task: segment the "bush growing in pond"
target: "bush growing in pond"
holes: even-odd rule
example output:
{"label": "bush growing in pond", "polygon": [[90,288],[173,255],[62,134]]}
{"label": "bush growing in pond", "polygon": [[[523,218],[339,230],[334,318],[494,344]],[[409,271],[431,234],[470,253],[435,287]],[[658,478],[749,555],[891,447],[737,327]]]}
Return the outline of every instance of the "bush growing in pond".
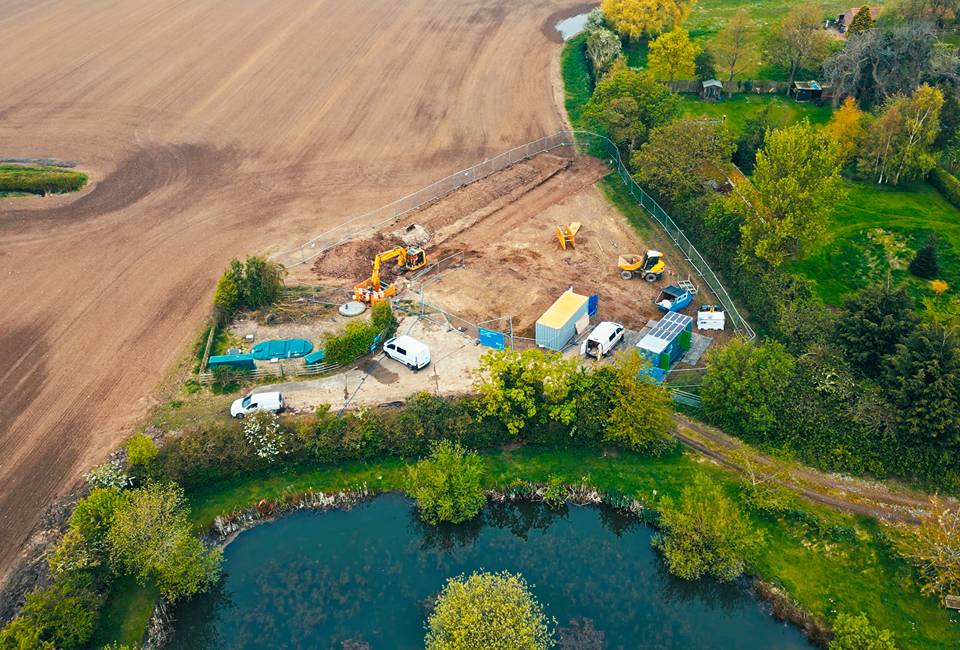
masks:
{"label": "bush growing in pond", "polygon": [[482,459],[475,453],[465,451],[461,444],[444,440],[434,445],[429,456],[409,469],[407,491],[416,500],[421,518],[425,521],[435,525],[441,522],[460,523],[476,516],[485,503],[485,496],[481,483],[484,471]]}
{"label": "bush growing in pond", "polygon": [[461,576],[448,580],[428,621],[425,644],[426,650],[544,650],[552,646],[554,622],[550,621],[532,595],[527,584],[520,575],[502,573],[475,573],[468,577]]}
{"label": "bush growing in pond", "polygon": [[878,629],[871,625],[865,614],[853,615],[840,611],[833,625],[834,639],[829,643],[828,650],[898,650],[892,633],[885,629]]}
{"label": "bush growing in pond", "polygon": [[744,516],[733,502],[723,494],[719,486],[700,475],[694,482],[683,489],[680,501],[677,505],[668,497],[661,499],[659,509],[659,521],[662,532],[654,537],[654,544],[663,554],[671,574],[693,581],[707,574],[723,581],[730,581],[742,574],[745,568],[746,555],[750,547],[753,534]]}
{"label": "bush growing in pond", "polygon": [[107,536],[111,563],[115,569],[131,574],[142,584],[155,583],[163,597],[171,601],[194,595],[205,590],[218,579],[222,554],[220,549],[208,550],[192,532],[185,508],[183,493],[179,487],[152,484],[126,493],[116,511]]}

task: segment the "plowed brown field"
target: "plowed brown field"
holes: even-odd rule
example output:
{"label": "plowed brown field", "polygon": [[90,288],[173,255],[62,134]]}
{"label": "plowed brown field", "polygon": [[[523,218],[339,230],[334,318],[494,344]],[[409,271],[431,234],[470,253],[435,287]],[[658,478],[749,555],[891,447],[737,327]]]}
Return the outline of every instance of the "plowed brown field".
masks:
{"label": "plowed brown field", "polygon": [[231,256],[293,244],[356,213],[379,206],[475,161],[561,128],[552,86],[558,46],[551,34],[553,21],[580,2],[529,0],[155,0],[148,2],[58,0],[0,0],[0,157],[68,158],[92,175],[89,187],[76,196],[0,199],[0,571],[8,570],[48,501],[74,486],[83,470],[104,457],[151,405],[151,392],[197,332],[207,310],[214,280]]}

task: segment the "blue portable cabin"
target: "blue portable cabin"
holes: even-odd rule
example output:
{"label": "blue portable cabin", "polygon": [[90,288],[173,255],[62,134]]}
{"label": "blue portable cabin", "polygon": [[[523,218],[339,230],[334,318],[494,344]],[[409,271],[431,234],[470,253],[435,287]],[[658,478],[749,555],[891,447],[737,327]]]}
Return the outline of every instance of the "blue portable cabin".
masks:
{"label": "blue portable cabin", "polygon": [[321,363],[325,361],[325,350],[321,349],[304,356],[304,361],[306,365],[313,365]]}
{"label": "blue portable cabin", "polygon": [[675,312],[669,312],[636,344],[642,356],[651,365],[647,371],[649,375],[658,381],[663,381],[672,364],[679,360],[690,348],[692,337],[693,319],[689,316]]}
{"label": "blue portable cabin", "polygon": [[562,294],[546,312],[535,322],[535,336],[538,347],[546,348],[551,350],[562,351],[570,341],[574,339],[577,333],[576,328],[577,322],[585,318],[589,321],[589,298],[568,290]]}
{"label": "blue portable cabin", "polygon": [[229,354],[227,355],[218,355],[210,356],[207,363],[207,367],[211,370],[218,367],[230,367],[241,370],[256,370],[253,354]]}
{"label": "blue portable cabin", "polygon": [[661,289],[657,298],[654,302],[660,311],[669,312],[675,312],[680,311],[690,305],[693,300],[693,296],[690,291],[677,285],[669,285]]}

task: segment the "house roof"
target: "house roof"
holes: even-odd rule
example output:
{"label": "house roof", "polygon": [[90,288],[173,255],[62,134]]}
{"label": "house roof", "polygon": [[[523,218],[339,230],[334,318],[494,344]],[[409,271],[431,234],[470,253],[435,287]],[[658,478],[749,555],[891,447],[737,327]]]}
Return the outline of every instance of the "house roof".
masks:
{"label": "house roof", "polygon": [[822,90],[821,85],[816,81],[813,80],[809,81],[795,81],[794,84],[795,89],[800,90],[808,90],[817,91]]}
{"label": "house roof", "polygon": [[693,320],[690,316],[676,312],[669,312],[637,343],[637,347],[656,353],[663,352],[670,343],[683,331],[692,324]]}
{"label": "house roof", "polygon": [[709,79],[711,80],[706,80],[702,82],[703,87],[706,88],[713,87],[717,87],[722,88],[722,82],[718,80],[714,79]]}

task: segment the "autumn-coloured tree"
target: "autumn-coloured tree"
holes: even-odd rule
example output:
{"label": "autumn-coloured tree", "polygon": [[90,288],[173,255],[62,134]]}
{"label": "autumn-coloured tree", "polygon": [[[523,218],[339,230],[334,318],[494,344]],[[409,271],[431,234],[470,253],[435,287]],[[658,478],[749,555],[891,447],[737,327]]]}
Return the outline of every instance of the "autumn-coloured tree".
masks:
{"label": "autumn-coloured tree", "polygon": [[765,49],[768,58],[788,71],[788,86],[792,86],[798,72],[803,68],[812,68],[821,64],[829,54],[831,38],[823,28],[823,14],[818,5],[809,3],[794,6],[768,36]]}
{"label": "autumn-coloured tree", "polygon": [[700,45],[691,41],[687,31],[678,27],[661,35],[650,44],[648,59],[648,66],[656,78],[667,80],[671,87],[674,81],[681,78],[691,78],[695,72],[695,60],[701,49]]}
{"label": "autumn-coloured tree", "polygon": [[856,100],[852,97],[847,97],[833,114],[826,128],[827,133],[836,144],[838,160],[843,166],[854,158],[857,148],[865,133],[867,115],[859,108]]}
{"label": "autumn-coloured tree", "polygon": [[942,90],[924,83],[915,90],[912,96],[896,95],[886,102],[882,113],[866,133],[858,162],[858,169],[864,174],[872,176],[878,184],[898,184],[903,180],[922,178],[937,164],[931,148],[939,131],[939,115],[944,102]]}
{"label": "autumn-coloured tree", "polygon": [[710,49],[717,64],[728,76],[728,81],[733,81],[735,75],[743,70],[753,63],[751,54],[753,50],[750,46],[750,40],[753,34],[754,26],[750,18],[749,11],[745,8],[741,8],[730,19],[710,45]]}
{"label": "autumn-coloured tree", "polygon": [[696,0],[602,0],[601,10],[613,28],[622,35],[630,39],[637,39],[675,28],[681,25],[689,15]]}

